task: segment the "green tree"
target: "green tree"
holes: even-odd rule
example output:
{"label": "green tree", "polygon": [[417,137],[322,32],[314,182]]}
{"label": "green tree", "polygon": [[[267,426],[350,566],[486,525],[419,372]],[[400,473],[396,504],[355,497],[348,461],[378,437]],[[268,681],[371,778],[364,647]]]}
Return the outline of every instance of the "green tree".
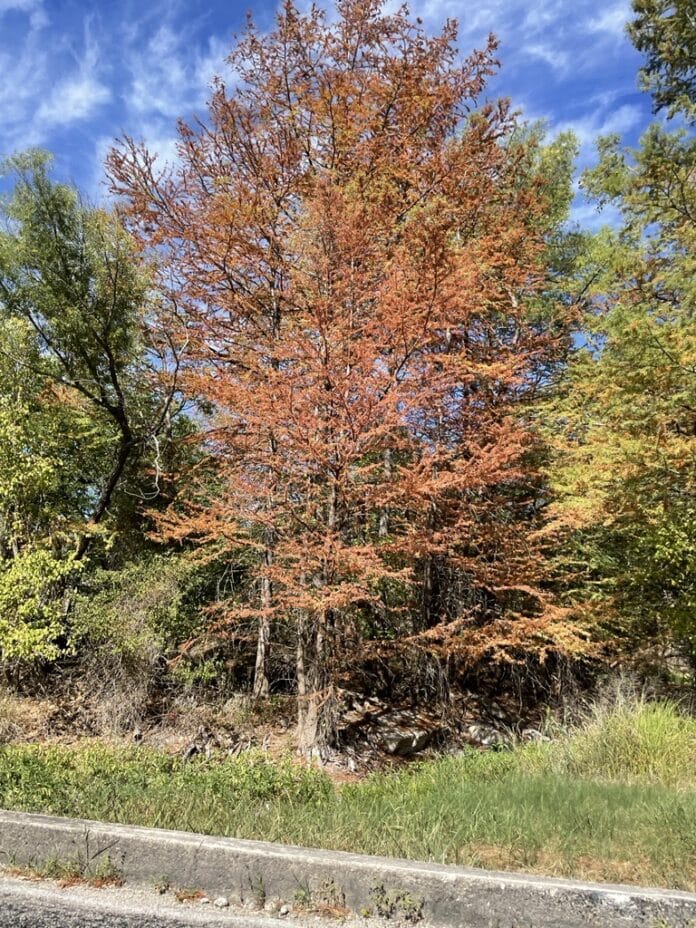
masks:
{"label": "green tree", "polygon": [[15,182],[13,192],[1,206],[5,222],[0,234],[0,660],[55,657],[72,600],[68,592],[85,569],[88,556],[103,568],[124,560],[133,546],[144,547],[143,511],[161,492],[161,473],[171,460],[169,448],[182,406],[176,389],[181,347],[176,319],[150,286],[150,269],[114,214],[83,205],[76,191],[49,178],[50,157],[37,151],[12,158],[4,167]]}
{"label": "green tree", "polygon": [[563,552],[566,576],[571,575],[572,597],[584,601],[615,633],[628,634],[631,647],[655,656],[672,652],[675,646],[696,668],[696,186],[696,140],[684,131],[669,132],[657,125],[649,127],[636,150],[622,148],[618,136],[599,141],[599,164],[583,176],[584,190],[601,206],[611,204],[620,211],[620,225],[593,236],[575,268],[585,294],[584,345],[575,354],[560,392],[553,404],[552,424],[556,453],[551,471],[557,529],[569,543]]}
{"label": "green tree", "polygon": [[156,470],[161,460],[161,441],[171,432],[172,422],[178,411],[177,377],[184,341],[173,307],[165,304],[150,286],[150,271],[132,238],[125,232],[116,215],[83,205],[74,189],[50,180],[48,155],[34,151],[12,158],[5,167],[15,180],[14,192],[5,206],[6,230],[0,233],[0,318],[22,320],[35,337],[35,354],[20,361],[24,369],[64,389],[71,402],[82,402],[90,412],[91,427],[99,432],[109,449],[91,475],[90,503],[84,512],[85,529],[77,542],[77,557],[82,557],[89,547],[91,531],[116,509],[118,492],[129,478],[141,477],[145,462]]}
{"label": "green tree", "polygon": [[628,26],[629,35],[637,49],[646,55],[647,59],[639,74],[642,86],[653,94],[655,110],[666,109],[671,116],[680,111],[692,120],[696,114],[694,104],[696,100],[696,9],[692,0],[633,0],[633,11],[636,17]]}
{"label": "green tree", "polygon": [[78,575],[78,566],[74,555],[82,513],[90,507],[90,482],[82,476],[94,469],[105,449],[81,403],[71,402],[64,389],[38,371],[42,361],[34,334],[23,319],[0,319],[0,656],[6,663],[33,657],[49,658],[57,655],[56,640],[62,628],[65,604],[62,594],[67,583]]}

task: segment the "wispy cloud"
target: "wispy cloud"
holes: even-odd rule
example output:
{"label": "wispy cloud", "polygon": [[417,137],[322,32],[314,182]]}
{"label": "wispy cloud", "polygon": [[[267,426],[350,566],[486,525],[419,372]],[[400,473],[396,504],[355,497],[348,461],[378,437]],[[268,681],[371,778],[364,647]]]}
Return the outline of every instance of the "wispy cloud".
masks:
{"label": "wispy cloud", "polygon": [[555,132],[572,131],[576,136],[581,146],[586,149],[593,147],[598,136],[607,135],[616,133],[621,134],[627,133],[640,124],[643,118],[643,111],[638,105],[624,104],[616,109],[602,114],[593,113],[574,120],[556,122],[553,127]]}
{"label": "wispy cloud", "polygon": [[225,60],[231,44],[216,36],[211,36],[202,48],[191,47],[182,31],[165,22],[141,46],[134,42],[125,59],[129,74],[129,85],[125,95],[126,104],[132,112],[139,114],[157,114],[164,117],[175,118],[184,114],[187,110],[202,107],[208,95],[214,75],[230,75]]}
{"label": "wispy cloud", "polygon": [[[66,172],[96,191],[102,158],[116,137],[126,134],[143,141],[165,162],[176,158],[176,119],[204,115],[213,75],[222,75],[229,87],[236,78],[225,63],[234,31],[243,27],[245,6],[217,0],[116,0],[95,6],[81,0],[61,5],[61,18],[49,23],[51,0],[0,0],[0,154],[32,144],[54,148],[65,160]],[[592,0],[482,0],[474,6],[462,0],[410,0],[412,14],[421,17],[427,30],[438,31],[447,17],[459,19],[459,47],[463,55],[483,44],[489,31],[500,37],[503,69],[491,82],[489,93],[511,96],[515,106],[524,105],[528,115],[541,114],[554,132],[571,128],[580,139],[584,164],[591,158],[594,139],[601,132],[633,133],[649,119],[649,101],[640,101],[634,84],[639,58],[628,42],[623,29],[630,14],[629,0],[611,0],[605,9]],[[269,28],[280,0],[259,0],[253,11],[260,28]],[[333,18],[334,0],[319,0]],[[387,0],[387,8],[396,9],[402,0]],[[310,0],[298,0],[303,8]]]}
{"label": "wispy cloud", "polygon": [[145,43],[143,47],[131,50],[126,59],[130,74],[130,85],[126,94],[126,104],[136,114],[155,113],[174,118],[181,113],[182,105],[186,104],[191,88],[191,81],[183,58],[182,37],[176,35],[170,26],[164,24]]}
{"label": "wispy cloud", "polygon": [[0,50],[0,72],[3,76],[0,86],[0,143],[7,152],[20,145],[38,144],[40,140],[33,118],[35,106],[45,88],[48,76],[46,62],[41,58],[40,47],[36,34],[36,30],[32,29],[25,42],[24,46],[14,51],[8,50]]}
{"label": "wispy cloud", "polygon": [[631,12],[629,4],[622,1],[617,4],[609,7],[604,10],[597,16],[590,19],[587,25],[589,33],[596,33],[615,40],[619,40],[625,38],[625,33],[626,25],[630,18]]}
{"label": "wispy cloud", "polygon": [[27,14],[29,17],[31,29],[38,29],[48,24],[49,19],[43,4],[43,0],[0,0],[0,18],[5,13],[13,11]]}
{"label": "wispy cloud", "polygon": [[97,42],[91,37],[89,20],[85,21],[82,31],[83,41],[78,50],[74,49],[72,37],[49,35],[47,18],[40,0],[0,0],[0,15],[10,12],[25,13],[29,18],[29,29],[23,33],[23,42],[12,48],[0,46],[0,72],[4,75],[0,87],[0,143],[6,153],[14,149],[45,144],[52,132],[91,118],[111,97],[111,90],[99,77],[101,55]]}
{"label": "wispy cloud", "polygon": [[37,109],[35,121],[37,130],[43,134],[55,126],[67,127],[74,123],[88,119],[94,115],[96,111],[111,99],[111,90],[99,77],[99,47],[90,34],[90,27],[86,23],[84,50],[82,56],[77,60],[75,72],[57,83],[47,98]]}
{"label": "wispy cloud", "polygon": [[553,47],[543,43],[533,43],[524,47],[523,52],[527,55],[545,62],[556,72],[565,73],[569,66],[569,54],[565,51],[561,49]]}

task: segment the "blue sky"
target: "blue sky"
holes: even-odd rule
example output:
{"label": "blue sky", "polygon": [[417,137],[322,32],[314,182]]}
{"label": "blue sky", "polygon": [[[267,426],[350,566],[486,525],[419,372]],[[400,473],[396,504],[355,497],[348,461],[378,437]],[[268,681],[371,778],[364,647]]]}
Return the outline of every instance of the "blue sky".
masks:
{"label": "blue sky", "polygon": [[[164,158],[173,153],[176,117],[203,113],[211,77],[224,69],[224,58],[249,9],[249,2],[184,0],[102,0],[98,4],[74,0],[0,0],[0,156],[33,145],[54,151],[59,174],[76,182],[96,201],[104,197],[101,162],[114,139],[124,132],[146,142]],[[592,159],[593,140],[598,133],[617,132],[633,143],[651,119],[650,98],[637,90],[636,73],[641,60],[625,36],[624,27],[630,15],[630,0],[421,0],[408,5],[433,30],[448,16],[459,19],[461,52],[481,44],[490,30],[500,37],[502,69],[490,86],[490,96],[507,95],[530,118],[547,120],[551,133],[572,128],[580,138],[582,164]],[[251,9],[260,28],[270,26],[276,5],[257,2]],[[595,224],[590,209],[578,199],[573,217],[583,223]]]}

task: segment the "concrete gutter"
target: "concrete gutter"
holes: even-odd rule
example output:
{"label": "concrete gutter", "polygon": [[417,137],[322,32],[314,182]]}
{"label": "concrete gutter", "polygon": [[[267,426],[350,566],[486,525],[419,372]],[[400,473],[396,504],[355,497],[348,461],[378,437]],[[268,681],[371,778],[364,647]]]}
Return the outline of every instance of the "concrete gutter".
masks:
{"label": "concrete gutter", "polygon": [[696,894],[609,884],[597,884],[398,860],[129,826],[4,811],[0,810],[0,864],[22,866],[39,865],[48,860],[77,861],[94,870],[108,861],[128,883],[146,884],[164,880],[175,886],[201,889],[209,895],[223,895],[241,902],[277,898],[291,903],[300,899],[345,905],[356,914],[390,915],[395,924],[424,924],[449,928],[640,928],[696,928]]}

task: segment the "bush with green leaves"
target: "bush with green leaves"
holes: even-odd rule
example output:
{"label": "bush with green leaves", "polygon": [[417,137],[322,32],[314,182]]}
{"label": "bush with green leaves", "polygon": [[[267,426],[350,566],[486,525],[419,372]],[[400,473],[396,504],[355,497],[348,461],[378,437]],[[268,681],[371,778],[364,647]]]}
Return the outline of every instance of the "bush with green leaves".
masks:
{"label": "bush with green leaves", "polygon": [[80,567],[73,556],[56,557],[50,550],[40,547],[28,550],[15,558],[0,563],[0,662],[9,664],[40,659],[51,660],[56,658],[59,652],[57,641],[64,629],[65,615],[65,601],[60,595],[79,573]]}

